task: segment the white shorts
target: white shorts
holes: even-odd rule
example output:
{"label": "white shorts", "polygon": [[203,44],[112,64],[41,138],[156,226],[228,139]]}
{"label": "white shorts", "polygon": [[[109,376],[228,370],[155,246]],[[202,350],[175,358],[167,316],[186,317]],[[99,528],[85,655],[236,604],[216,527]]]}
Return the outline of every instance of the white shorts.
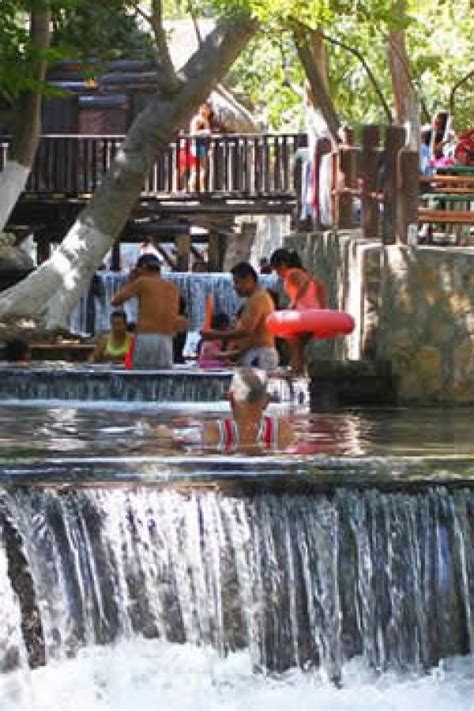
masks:
{"label": "white shorts", "polygon": [[151,368],[170,369],[173,365],[173,340],[171,336],[153,333],[137,334],[135,344],[133,360],[133,366],[139,368]]}

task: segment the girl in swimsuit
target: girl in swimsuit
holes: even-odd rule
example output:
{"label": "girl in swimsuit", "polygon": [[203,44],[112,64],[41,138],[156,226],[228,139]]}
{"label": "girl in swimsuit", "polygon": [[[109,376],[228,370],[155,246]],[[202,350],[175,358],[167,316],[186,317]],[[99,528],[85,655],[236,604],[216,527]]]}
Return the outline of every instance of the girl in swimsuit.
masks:
{"label": "girl in swimsuit", "polygon": [[[303,267],[300,259],[296,252],[281,248],[275,251],[270,258],[270,265],[283,280],[284,284],[284,289],[290,301],[290,308],[298,310],[315,309],[323,309],[327,308],[326,290],[324,285],[318,281]],[[289,341],[290,359],[293,370],[298,374],[302,374],[304,370],[304,350],[313,335],[304,333],[293,340]]]}
{"label": "girl in swimsuit", "polygon": [[110,322],[111,328],[110,333],[101,338],[90,358],[90,362],[104,362],[123,363],[126,355],[130,348],[132,338],[132,334],[127,331],[127,318],[124,311],[113,311],[110,317]]}

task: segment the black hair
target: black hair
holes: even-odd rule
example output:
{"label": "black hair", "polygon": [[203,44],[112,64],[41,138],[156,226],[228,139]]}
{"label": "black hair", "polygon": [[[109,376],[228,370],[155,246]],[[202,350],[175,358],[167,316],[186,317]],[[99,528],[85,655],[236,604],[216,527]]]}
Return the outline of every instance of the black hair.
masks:
{"label": "black hair", "polygon": [[128,320],[125,311],[121,310],[116,310],[110,313],[110,322],[115,318],[121,318],[125,324],[126,326]]}
{"label": "black hair", "polygon": [[157,256],[153,254],[148,253],[140,256],[136,264],[136,268],[142,268],[144,267],[152,270],[161,271],[161,262]]}
{"label": "black hair", "polygon": [[233,267],[230,271],[231,275],[240,278],[246,278],[251,277],[256,282],[258,281],[258,277],[257,273],[253,267],[247,262],[240,262]]}
{"label": "black hair", "polygon": [[301,268],[302,264],[301,260],[299,256],[295,250],[290,250],[283,248],[281,248],[274,251],[270,258],[270,264],[273,269],[281,266],[285,266],[293,268]]}
{"label": "black hair", "polygon": [[213,315],[211,323],[211,327],[216,330],[225,329],[229,327],[230,323],[230,319],[227,313],[223,312],[218,312]]}
{"label": "black hair", "polygon": [[30,353],[30,348],[29,344],[25,341],[19,338],[15,338],[10,340],[5,343],[5,360],[13,362],[17,362],[25,360],[29,357]]}

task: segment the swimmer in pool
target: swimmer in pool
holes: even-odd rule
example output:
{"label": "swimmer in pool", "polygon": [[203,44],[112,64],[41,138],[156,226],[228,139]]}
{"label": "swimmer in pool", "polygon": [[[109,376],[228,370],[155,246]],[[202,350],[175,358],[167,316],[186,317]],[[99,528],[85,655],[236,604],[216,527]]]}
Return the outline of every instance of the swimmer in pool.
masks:
{"label": "swimmer in pool", "polygon": [[[265,414],[270,398],[267,391],[267,377],[265,371],[255,368],[238,368],[234,374],[229,388],[228,395],[231,411],[231,416],[222,419],[205,422],[201,430],[200,436],[203,447],[226,452],[244,451],[250,453],[283,450],[292,444],[295,438],[292,428],[286,420]],[[156,434],[166,439],[180,440],[179,435],[163,425],[156,428]],[[182,437],[181,442],[186,443]],[[195,438],[193,443],[197,443]]]}

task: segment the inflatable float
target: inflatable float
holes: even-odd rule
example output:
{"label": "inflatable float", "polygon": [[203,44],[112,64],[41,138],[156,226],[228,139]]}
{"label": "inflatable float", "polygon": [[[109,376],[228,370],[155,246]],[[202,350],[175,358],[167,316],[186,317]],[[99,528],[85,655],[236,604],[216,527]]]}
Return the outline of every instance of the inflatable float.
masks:
{"label": "inflatable float", "polygon": [[280,310],[272,312],[267,318],[266,323],[268,329],[273,335],[288,339],[294,338],[304,333],[312,333],[314,338],[322,339],[331,338],[341,335],[348,335],[353,331],[355,324],[353,317],[346,312],[328,309],[306,309],[304,310]]}

